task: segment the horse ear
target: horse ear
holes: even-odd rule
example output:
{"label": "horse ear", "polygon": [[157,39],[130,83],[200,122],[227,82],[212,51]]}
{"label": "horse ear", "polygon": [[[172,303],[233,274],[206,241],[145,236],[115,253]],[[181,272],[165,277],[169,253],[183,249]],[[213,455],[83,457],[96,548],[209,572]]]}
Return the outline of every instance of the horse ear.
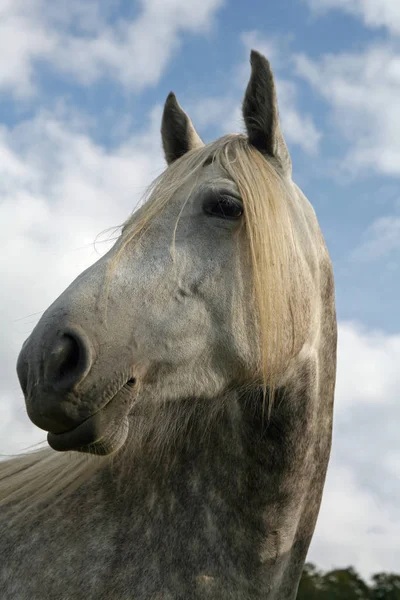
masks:
{"label": "horse ear", "polygon": [[175,94],[171,92],[168,96],[164,107],[161,130],[163,147],[166,160],[169,165],[182,156],[190,150],[204,146],[204,144],[195,129],[190,119],[181,107],[176,99]]}
{"label": "horse ear", "polygon": [[286,175],[291,175],[291,159],[282,134],[279,120],[277,100],[274,79],[269,61],[261,54],[252,49],[251,54],[251,76],[248,84],[243,103],[243,115],[250,143],[263,154],[275,158]]}

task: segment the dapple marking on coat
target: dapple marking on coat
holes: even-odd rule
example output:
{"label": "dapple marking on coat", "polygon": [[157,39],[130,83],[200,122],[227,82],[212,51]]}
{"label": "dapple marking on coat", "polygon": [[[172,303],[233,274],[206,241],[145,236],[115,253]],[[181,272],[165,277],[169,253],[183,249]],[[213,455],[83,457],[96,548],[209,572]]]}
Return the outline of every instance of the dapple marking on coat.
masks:
{"label": "dapple marking on coat", "polygon": [[162,140],[168,167],[151,187],[146,202],[127,220],[114,247],[74,281],[46,311],[21,350],[17,368],[30,419],[48,433],[49,448],[0,462],[0,596],[2,600],[206,600],[294,600],[318,514],[330,451],[336,363],[336,323],[331,262],[312,207],[292,179],[290,157],[280,129],[273,76],[267,59],[253,50],[251,75],[242,106],[247,135],[229,135],[205,146],[173,94],[167,97],[162,122]]}

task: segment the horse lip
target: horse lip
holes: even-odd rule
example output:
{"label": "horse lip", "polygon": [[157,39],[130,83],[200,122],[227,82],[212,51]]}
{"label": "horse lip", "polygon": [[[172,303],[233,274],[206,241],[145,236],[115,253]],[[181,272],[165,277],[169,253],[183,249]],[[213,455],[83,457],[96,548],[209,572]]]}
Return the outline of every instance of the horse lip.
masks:
{"label": "horse lip", "polygon": [[107,428],[119,418],[123,419],[129,411],[129,403],[123,400],[121,392],[126,387],[125,383],[112,398],[96,412],[72,429],[61,433],[55,433],[49,432],[47,436],[47,440],[51,448],[58,451],[67,451],[74,450],[94,444],[102,439],[106,433]]}

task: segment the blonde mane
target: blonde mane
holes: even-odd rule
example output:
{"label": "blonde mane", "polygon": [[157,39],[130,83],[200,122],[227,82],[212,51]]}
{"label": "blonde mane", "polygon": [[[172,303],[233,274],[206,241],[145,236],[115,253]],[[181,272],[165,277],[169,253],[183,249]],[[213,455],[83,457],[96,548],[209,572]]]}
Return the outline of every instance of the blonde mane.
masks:
{"label": "blonde mane", "polygon": [[[245,215],[245,230],[252,262],[254,293],[256,312],[255,318],[258,326],[260,355],[259,372],[254,375],[272,397],[278,378],[284,371],[297,346],[296,341],[303,326],[302,269],[298,268],[299,254],[294,233],[292,200],[284,179],[262,155],[250,145],[245,135],[228,135],[202,148],[190,151],[170,166],[150,187],[146,195],[147,201],[134,219],[129,218],[123,228],[119,251],[115,257],[114,262],[130,242],[139,240],[151,226],[153,218],[167,207],[169,201],[181,186],[200,171],[207,162],[214,161],[237,186],[243,200]],[[0,463],[0,506],[8,506],[13,512],[33,508],[41,503],[67,494],[78,487],[100,468],[107,464],[110,459],[71,452],[60,454],[48,448],[16,457]]]}

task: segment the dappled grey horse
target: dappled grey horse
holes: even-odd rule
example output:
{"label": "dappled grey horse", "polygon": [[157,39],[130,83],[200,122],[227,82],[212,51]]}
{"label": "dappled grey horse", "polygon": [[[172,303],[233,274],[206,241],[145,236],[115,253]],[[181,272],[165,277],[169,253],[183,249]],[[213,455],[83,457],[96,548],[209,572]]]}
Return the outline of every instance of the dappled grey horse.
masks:
{"label": "dappled grey horse", "polygon": [[0,462],[0,600],[150,600],[154,599],[293,600],[317,519],[330,451],[336,360],[336,323],[331,262],[312,207],[291,178],[291,162],[279,124],[274,82],[268,61],[255,51],[251,54],[252,73],[242,106],[247,135],[229,135],[205,146],[172,93],[166,101],[162,123],[162,141],[169,168],[153,183],[144,204],[126,221],[113,248],[75,280],[46,311],[21,350],[17,368],[30,420],[48,433],[49,448]]}

